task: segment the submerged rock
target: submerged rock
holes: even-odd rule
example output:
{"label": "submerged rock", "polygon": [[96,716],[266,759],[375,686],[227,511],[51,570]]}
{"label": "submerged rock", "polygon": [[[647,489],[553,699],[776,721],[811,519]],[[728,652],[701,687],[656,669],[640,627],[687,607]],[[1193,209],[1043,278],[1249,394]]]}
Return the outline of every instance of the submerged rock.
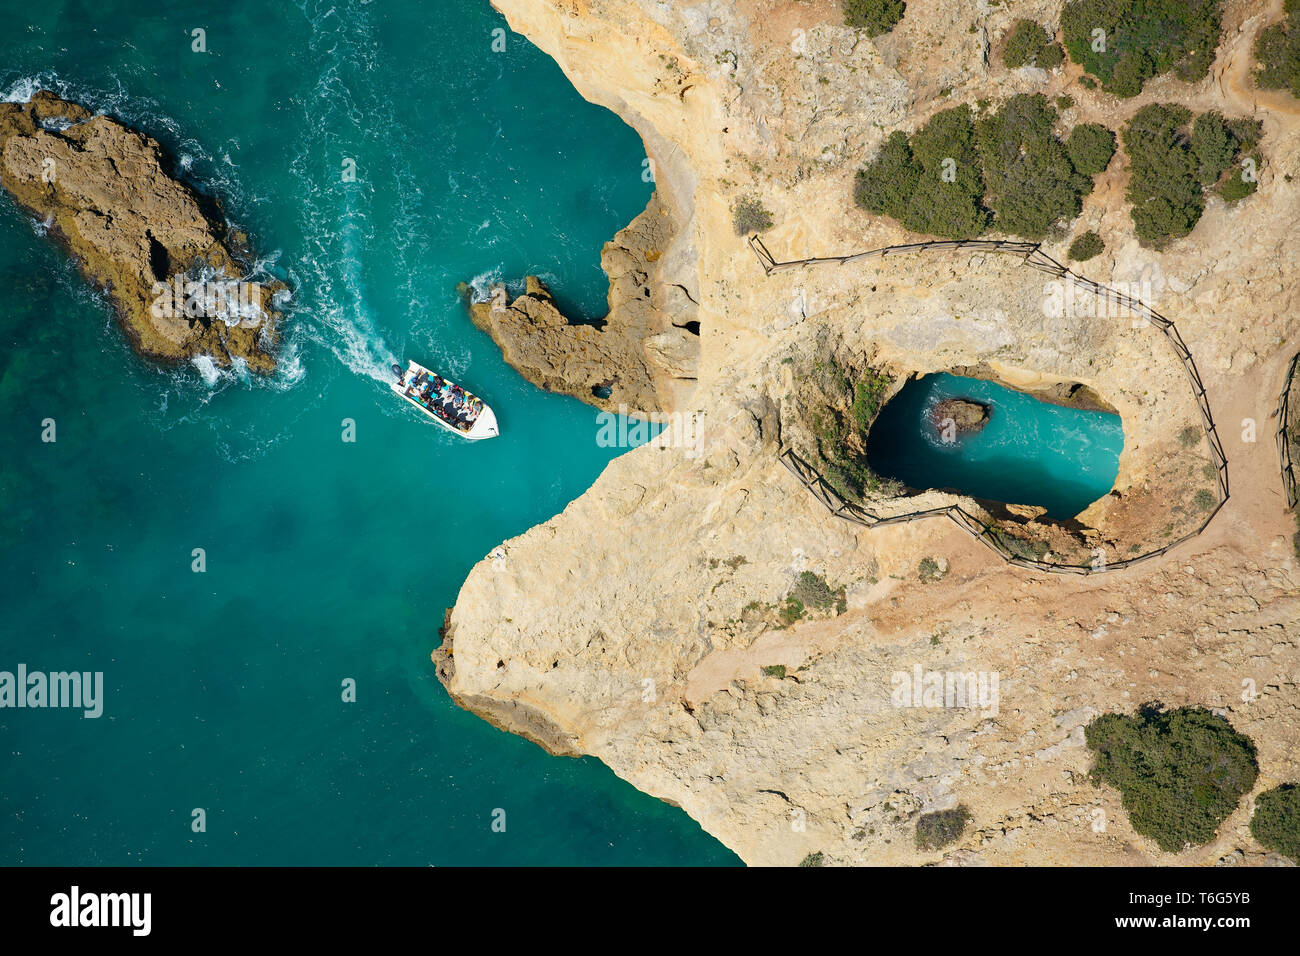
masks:
{"label": "submerged rock", "polygon": [[[173,363],[207,355],[224,368],[238,358],[258,373],[273,371],[277,320],[274,299],[284,283],[243,281],[245,273],[222,236],[225,230],[206,214],[196,193],[164,172],[161,147],[154,139],[43,90],[26,103],[0,103],[0,184],[27,210],[42,220],[48,232],[67,247],[86,276],[108,294],[134,347],[145,357]],[[242,239],[234,237],[235,248],[242,248]]]}
{"label": "submerged rock", "polygon": [[935,405],[930,414],[931,425],[942,435],[950,428],[954,429],[953,438],[980,431],[989,422],[991,411],[990,406],[967,399],[954,398],[944,400]]}

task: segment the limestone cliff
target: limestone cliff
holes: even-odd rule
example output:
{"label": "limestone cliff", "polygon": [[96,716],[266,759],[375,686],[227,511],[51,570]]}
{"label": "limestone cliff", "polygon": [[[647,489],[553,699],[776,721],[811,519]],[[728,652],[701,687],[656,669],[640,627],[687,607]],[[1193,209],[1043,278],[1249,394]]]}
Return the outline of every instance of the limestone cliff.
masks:
{"label": "limestone cliff", "polygon": [[0,184],[73,254],[85,275],[107,292],[134,347],[147,358],[173,362],[201,355],[211,356],[222,367],[239,358],[255,371],[268,372],[274,368],[275,325],[279,318],[274,301],[284,284],[243,282],[244,271],[231,252],[239,237],[228,243],[192,191],[166,173],[159,143],[111,118],[94,114],[43,90],[25,104],[0,103]]}
{"label": "limestone cliff", "polygon": [[[590,490],[556,517],[503,545],[504,557],[476,566],[462,588],[435,659],[454,699],[558,752],[594,754],[642,790],[678,804],[751,864],[791,864],[818,850],[829,863],[1153,863],[1278,862],[1249,837],[1250,797],[1207,845],[1171,856],[1131,830],[1116,792],[1089,785],[1082,727],[1103,710],[1131,710],[1148,699],[1218,708],[1259,746],[1259,791],[1300,777],[1300,576],[1269,421],[1295,341],[1299,300],[1293,250],[1300,227],[1300,128],[1295,101],[1254,91],[1249,80],[1251,42],[1278,4],[1229,3],[1215,67],[1201,84],[1158,78],[1135,100],[1119,100],[1080,85],[1078,68],[1005,70],[988,52],[1017,16],[1056,22],[1060,1],[911,3],[899,27],[874,41],[843,27],[835,1],[495,0],[513,26],[554,57],[584,96],[616,111],[643,136],[675,227],[672,276],[689,278],[702,336],[694,406],[707,410],[698,447],[641,447],[613,461]],[[1052,279],[1004,256],[965,252],[903,256],[765,274],[730,220],[737,199],[758,195],[776,222],[763,240],[779,259],[840,254],[918,239],[851,206],[853,173],[893,128],[914,129],[942,107],[1029,91],[1071,95],[1068,120],[1119,123],[1146,102],[1175,102],[1263,120],[1265,165],[1258,194],[1232,206],[1213,198],[1195,232],[1158,254],[1137,245],[1124,198],[1126,160],[1117,157],[1085,202],[1079,225],[1099,232],[1108,250],[1081,271],[1106,284],[1137,283],[1145,302],[1174,320],[1199,366],[1229,462],[1232,496],[1205,532],[1155,561],[1078,579],[1012,567],[942,518],[868,530],[831,517],[776,460],[805,426],[798,413],[807,372],[833,354],[902,376],[974,368],[1016,387],[1062,395],[1079,392],[1122,414],[1126,438],[1116,490],[1080,517],[1106,554],[1162,544],[1199,522],[1196,491],[1212,487],[1204,439],[1179,437],[1199,421],[1195,395],[1169,343],[1127,318],[1051,313]],[[1000,674],[1001,698],[995,710],[896,706],[895,677],[915,670]],[[974,816],[964,838],[946,851],[919,851],[911,837],[918,813],[965,804]],[[787,624],[776,610],[809,570],[844,594],[843,606]],[[954,497],[931,491],[898,507],[942,506]],[[1064,240],[1045,251],[1064,261]]]}

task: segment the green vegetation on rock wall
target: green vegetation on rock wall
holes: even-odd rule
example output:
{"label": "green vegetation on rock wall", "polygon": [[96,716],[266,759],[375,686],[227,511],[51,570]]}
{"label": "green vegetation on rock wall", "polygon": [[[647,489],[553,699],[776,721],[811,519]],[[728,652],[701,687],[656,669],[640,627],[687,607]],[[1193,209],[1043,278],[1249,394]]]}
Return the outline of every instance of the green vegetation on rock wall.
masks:
{"label": "green vegetation on rock wall", "polygon": [[847,500],[860,500],[870,493],[890,497],[899,494],[902,488],[898,482],[881,478],[871,471],[866,461],[866,441],[871,425],[883,405],[891,380],[888,375],[870,368],[851,373],[833,360],[817,363],[814,373],[818,390],[830,398],[830,402],[812,411],[811,422],[814,434],[817,470],[838,494]]}

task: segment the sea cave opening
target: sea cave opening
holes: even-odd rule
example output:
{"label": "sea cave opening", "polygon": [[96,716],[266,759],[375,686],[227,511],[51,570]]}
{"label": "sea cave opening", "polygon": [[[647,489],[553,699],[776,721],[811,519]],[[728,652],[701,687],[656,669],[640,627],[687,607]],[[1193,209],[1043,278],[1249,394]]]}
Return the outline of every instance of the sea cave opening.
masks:
{"label": "sea cave opening", "polygon": [[871,427],[866,444],[867,463],[876,476],[896,480],[912,490],[947,490],[988,501],[1045,508],[1047,517],[1062,522],[1075,517],[1114,487],[1124,438],[1120,415],[1078,401],[1058,403],[987,380],[939,372],[911,379],[884,405]]}

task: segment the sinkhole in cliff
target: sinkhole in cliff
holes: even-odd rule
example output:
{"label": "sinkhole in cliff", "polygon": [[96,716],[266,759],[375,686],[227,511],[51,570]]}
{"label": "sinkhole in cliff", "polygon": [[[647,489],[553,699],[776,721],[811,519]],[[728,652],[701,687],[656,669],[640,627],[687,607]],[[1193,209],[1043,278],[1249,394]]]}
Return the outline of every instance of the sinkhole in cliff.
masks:
{"label": "sinkhole in cliff", "polygon": [[[1064,520],[1074,517],[1113,488],[1124,438],[1119,414],[1058,405],[986,380],[941,373],[912,378],[880,411],[867,439],[867,462],[877,475],[898,480],[913,490],[943,489],[990,501],[1044,507],[1051,519]],[[977,422],[986,409],[987,419]]]}

